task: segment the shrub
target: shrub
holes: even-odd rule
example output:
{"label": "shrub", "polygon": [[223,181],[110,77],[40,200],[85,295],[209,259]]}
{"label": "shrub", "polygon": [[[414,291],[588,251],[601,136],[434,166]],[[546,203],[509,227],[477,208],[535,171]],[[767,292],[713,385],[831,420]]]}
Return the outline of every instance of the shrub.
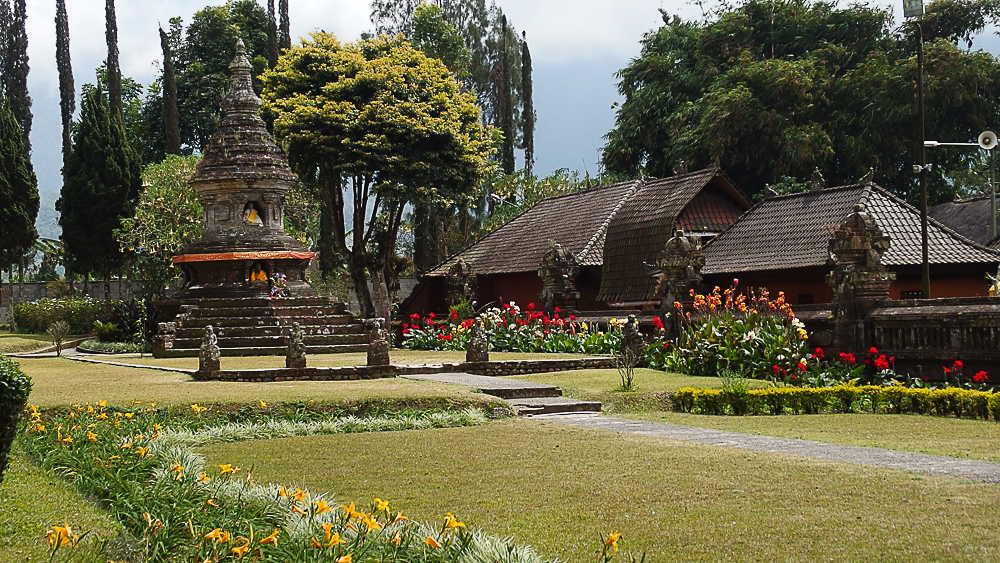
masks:
{"label": "shrub", "polygon": [[142,353],[151,352],[151,344],[147,342],[119,342],[115,341],[109,342],[103,342],[97,339],[91,339],[85,341],[78,346],[78,349],[111,354],[138,353]]}
{"label": "shrub", "polygon": [[120,333],[121,332],[117,323],[109,322],[102,322],[99,320],[94,320],[93,331],[101,342],[110,342],[117,341]]}
{"label": "shrub", "polygon": [[34,302],[21,302],[13,304],[11,309],[12,317],[19,330],[37,334],[44,334],[49,326],[58,321],[67,322],[71,334],[84,334],[91,331],[95,320],[97,320],[106,306],[104,302],[87,297],[66,299],[52,299],[44,298]]}
{"label": "shrub", "polygon": [[0,482],[2,482],[4,472],[7,466],[10,449],[17,432],[17,428],[28,399],[32,385],[30,377],[20,370],[19,364],[12,360],[0,355]]}
{"label": "shrub", "polygon": [[730,388],[716,389],[681,388],[670,397],[675,411],[718,415],[725,414],[780,414],[789,411],[795,414],[815,414],[823,412],[852,412],[869,403],[873,412],[908,413],[975,418],[1000,420],[1000,394],[959,388],[935,389],[906,388],[901,383],[885,386],[866,385],[857,387],[851,382],[830,387],[806,388],[778,386],[762,389],[753,389],[740,393]]}

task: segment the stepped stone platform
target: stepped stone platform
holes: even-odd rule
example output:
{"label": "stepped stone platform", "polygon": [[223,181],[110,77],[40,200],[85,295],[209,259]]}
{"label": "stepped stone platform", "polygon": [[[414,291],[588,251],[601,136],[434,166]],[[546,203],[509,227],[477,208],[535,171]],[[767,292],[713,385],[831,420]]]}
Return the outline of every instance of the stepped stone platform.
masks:
{"label": "stepped stone platform", "polygon": [[500,398],[508,402],[519,416],[533,416],[538,415],[600,413],[602,406],[600,402],[570,399],[562,396],[562,390],[557,386],[494,376],[477,375],[463,372],[442,372],[438,373],[421,373],[399,374],[401,377],[462,385],[479,389],[484,393]]}
{"label": "stepped stone platform", "polygon": [[161,302],[155,305],[169,317],[173,314],[173,322],[160,323],[157,336],[153,339],[153,357],[197,357],[206,326],[212,326],[218,339],[218,344],[223,356],[280,356],[286,353],[288,331],[296,321],[302,329],[308,354],[366,352],[370,336],[362,321],[346,310],[346,305],[317,297],[296,297],[284,298],[250,297]]}

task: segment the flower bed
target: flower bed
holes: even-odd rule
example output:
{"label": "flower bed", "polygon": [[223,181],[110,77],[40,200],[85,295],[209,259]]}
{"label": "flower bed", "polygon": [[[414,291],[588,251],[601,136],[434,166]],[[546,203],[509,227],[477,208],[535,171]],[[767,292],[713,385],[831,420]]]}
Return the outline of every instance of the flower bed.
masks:
{"label": "flower bed", "polygon": [[[617,352],[620,346],[625,319],[611,318],[604,330],[595,323],[578,322],[574,314],[563,318],[558,307],[552,316],[536,311],[534,303],[530,303],[524,312],[514,302],[490,309],[479,316],[484,321],[492,351],[557,353],[610,354]],[[462,318],[458,308],[454,308],[446,318],[440,320],[433,312],[424,317],[417,314],[410,315],[410,321],[402,325],[403,347],[416,350],[466,350],[475,318]]]}
{"label": "flower bed", "polygon": [[[474,412],[364,419],[349,418],[312,423],[294,421],[217,425],[201,405],[192,405],[188,417],[170,417],[152,404],[119,409],[101,403],[43,412],[32,406],[23,448],[46,469],[70,476],[81,492],[100,499],[137,540],[146,561],[324,561],[346,563],[385,561],[485,561],[536,562],[542,560],[533,550],[471,530],[449,513],[440,526],[413,523],[380,498],[364,505],[337,504],[325,495],[278,485],[260,485],[254,480],[252,470],[227,464],[207,468],[202,457],[189,449],[196,444],[318,433],[332,433],[466,425],[485,422],[484,415]],[[81,537],[66,523],[51,527],[48,536],[52,552],[74,549]],[[272,410],[263,401],[258,408],[265,413]]]}

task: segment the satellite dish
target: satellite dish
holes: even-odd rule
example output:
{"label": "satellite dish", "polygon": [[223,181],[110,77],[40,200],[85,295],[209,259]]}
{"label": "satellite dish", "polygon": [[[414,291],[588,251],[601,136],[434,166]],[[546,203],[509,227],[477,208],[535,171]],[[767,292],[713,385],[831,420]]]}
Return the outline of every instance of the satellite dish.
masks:
{"label": "satellite dish", "polygon": [[986,131],[980,134],[978,139],[978,143],[980,147],[986,150],[991,150],[996,147],[998,142],[997,135],[990,131]]}

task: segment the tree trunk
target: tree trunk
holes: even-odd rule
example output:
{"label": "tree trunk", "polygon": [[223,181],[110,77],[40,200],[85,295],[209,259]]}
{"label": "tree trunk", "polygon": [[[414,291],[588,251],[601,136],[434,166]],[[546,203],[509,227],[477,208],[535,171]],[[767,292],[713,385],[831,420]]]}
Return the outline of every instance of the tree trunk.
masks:
{"label": "tree trunk", "polygon": [[389,297],[385,275],[383,268],[372,268],[372,277],[374,304],[374,316],[390,320],[390,310],[391,304]]}
{"label": "tree trunk", "polygon": [[367,280],[366,269],[363,256],[361,259],[350,255],[347,260],[348,264],[348,270],[355,287],[355,293],[358,299],[362,318],[371,318],[374,313],[374,307],[371,294],[368,287]]}

